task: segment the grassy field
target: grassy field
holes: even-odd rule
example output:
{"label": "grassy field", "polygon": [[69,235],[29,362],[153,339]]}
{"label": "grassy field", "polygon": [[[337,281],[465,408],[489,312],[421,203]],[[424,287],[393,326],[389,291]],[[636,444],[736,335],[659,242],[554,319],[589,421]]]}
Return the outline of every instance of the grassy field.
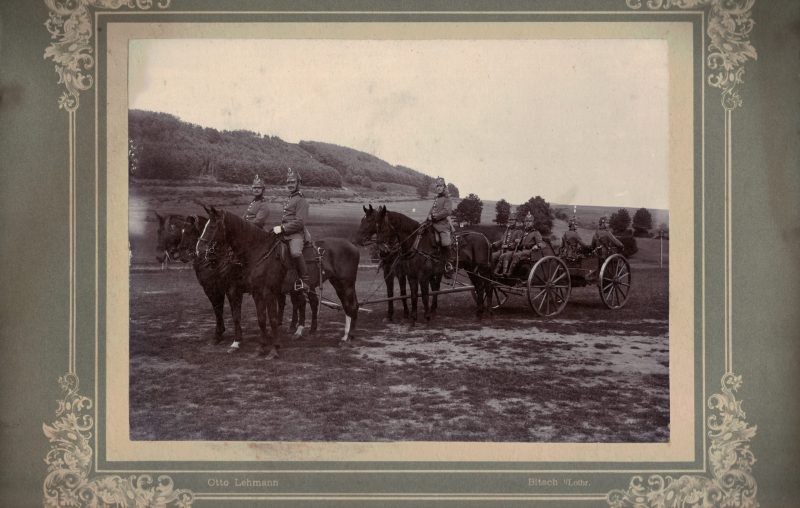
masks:
{"label": "grassy field", "polygon": [[[352,345],[339,346],[344,315],[323,306],[318,334],[295,341],[284,341],[279,360],[267,362],[258,356],[258,332],[252,300],[246,296],[243,311],[244,342],[240,354],[227,354],[225,345],[212,345],[214,314],[191,270],[144,270],[155,263],[155,209],[162,213],[201,213],[197,199],[241,214],[250,198],[242,188],[196,185],[176,191],[152,182],[133,188],[130,213],[135,265],[130,277],[130,433],[133,440],[480,441],[533,442],[668,442],[669,436],[668,268],[658,268],[658,240],[640,240],[638,254],[631,260],[633,279],[632,297],[625,308],[613,312],[602,305],[595,287],[575,288],[564,312],[551,320],[535,317],[523,298],[513,297],[491,317],[478,322],[469,292],[442,296],[437,316],[412,328],[405,320],[386,321],[385,303],[361,310]],[[348,196],[311,205],[311,231],[314,236],[349,236],[355,231],[369,197]],[[370,266],[361,267],[357,288],[360,302],[384,296],[383,281]],[[420,219],[429,211],[430,200],[398,200],[387,203],[390,208]],[[281,189],[271,191],[271,212],[277,223],[285,195]],[[226,306],[226,340],[231,338],[232,323]],[[486,224],[480,229],[499,235],[501,228]],[[326,285],[323,295],[335,299],[334,291]],[[582,229],[587,242],[592,230]]]}

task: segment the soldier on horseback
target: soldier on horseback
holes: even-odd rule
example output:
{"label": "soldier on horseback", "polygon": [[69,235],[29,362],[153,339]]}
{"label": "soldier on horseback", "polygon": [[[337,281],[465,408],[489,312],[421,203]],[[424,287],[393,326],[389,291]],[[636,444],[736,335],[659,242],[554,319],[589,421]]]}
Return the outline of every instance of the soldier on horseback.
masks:
{"label": "soldier on horseback", "polygon": [[243,216],[245,220],[254,224],[263,229],[265,228],[269,214],[267,203],[264,197],[265,184],[257,173],[251,187],[253,198]]}
{"label": "soldier on horseback", "polygon": [[310,242],[311,238],[306,228],[309,214],[309,206],[307,201],[300,190],[301,177],[289,167],[287,178],[287,188],[291,194],[284,207],[281,224],[273,228],[274,234],[282,234],[288,242],[292,261],[297,272],[298,278],[294,285],[296,289],[306,291],[309,286],[309,278],[303,253],[303,248],[306,242]]}
{"label": "soldier on horseback", "polygon": [[534,222],[534,217],[529,211],[524,220],[524,227],[525,233],[521,240],[518,250],[513,253],[511,263],[506,272],[506,275],[511,275],[520,261],[527,260],[532,260],[533,253],[541,251],[543,239],[539,231],[535,229]]}
{"label": "soldier on horseback", "polygon": [[564,233],[561,244],[561,253],[562,257],[572,260],[578,259],[581,251],[589,248],[587,244],[583,242],[577,230],[577,222],[574,217],[569,220],[569,230]]}
{"label": "soldier on horseback", "polygon": [[452,204],[447,194],[447,190],[445,182],[443,178],[437,177],[435,181],[435,186],[436,198],[435,198],[427,219],[433,228],[435,241],[439,246],[441,254],[445,261],[445,272],[449,274],[454,270],[449,260],[452,258],[451,251],[453,228],[450,218],[452,211]]}

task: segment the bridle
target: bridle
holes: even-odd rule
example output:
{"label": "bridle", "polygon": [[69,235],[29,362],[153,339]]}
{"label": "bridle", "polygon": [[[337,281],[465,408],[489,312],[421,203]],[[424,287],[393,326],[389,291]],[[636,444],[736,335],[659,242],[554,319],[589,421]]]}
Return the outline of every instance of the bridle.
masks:
{"label": "bridle", "polygon": [[[214,218],[210,217],[205,226],[196,244],[195,253],[197,257],[201,257],[201,246],[205,244],[205,249],[202,256],[204,260],[209,261],[213,260],[217,253],[218,242],[225,243],[226,237],[226,233],[224,217],[225,211],[221,210],[218,217]],[[206,236],[212,223],[214,224],[214,236],[215,238],[221,235],[221,241],[215,240],[209,241]],[[221,231],[219,234],[217,230]]]}

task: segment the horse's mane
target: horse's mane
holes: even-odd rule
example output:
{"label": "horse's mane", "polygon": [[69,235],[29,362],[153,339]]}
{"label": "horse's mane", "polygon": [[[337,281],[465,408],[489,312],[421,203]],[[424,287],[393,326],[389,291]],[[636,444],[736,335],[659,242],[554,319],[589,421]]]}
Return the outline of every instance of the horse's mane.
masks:
{"label": "horse's mane", "polygon": [[257,246],[264,246],[267,242],[271,232],[266,232],[259,227],[234,214],[228,212],[224,212],[223,220],[228,234],[234,235],[241,240],[242,245]]}
{"label": "horse's mane", "polygon": [[408,229],[413,230],[419,227],[420,223],[417,221],[399,212],[394,211],[386,210],[386,213],[389,218],[394,224],[397,228],[404,230]]}

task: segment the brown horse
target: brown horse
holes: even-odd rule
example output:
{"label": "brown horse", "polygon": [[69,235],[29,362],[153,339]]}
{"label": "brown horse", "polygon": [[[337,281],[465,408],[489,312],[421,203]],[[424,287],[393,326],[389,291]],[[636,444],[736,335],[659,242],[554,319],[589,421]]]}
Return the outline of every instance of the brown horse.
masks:
{"label": "brown horse", "polygon": [[[386,295],[391,299],[394,295],[394,280],[397,279],[401,296],[406,297],[406,290],[407,278],[403,269],[403,263],[401,257],[400,247],[396,242],[391,245],[381,241],[378,245],[380,262],[386,287]],[[377,236],[377,219],[378,213],[370,203],[369,208],[363,207],[365,215],[361,220],[355,241],[357,245],[367,245],[373,242],[373,237]],[[387,303],[387,318],[392,322],[394,314],[394,301],[390,299]],[[402,302],[405,318],[409,318],[409,310],[407,300],[403,297]]]}
{"label": "brown horse", "polygon": [[[235,330],[239,330],[235,335],[234,344],[241,342],[241,335],[232,298],[238,298],[238,304],[240,309],[242,295],[249,292],[241,276],[241,265],[229,249],[225,252],[209,252],[204,256],[196,256],[196,245],[208,219],[202,216],[190,216],[185,218],[181,233],[181,239],[177,254],[180,260],[184,262],[192,260],[198,280],[206,292],[218,293],[220,288],[224,288],[234,313]],[[293,333],[293,338],[298,338],[303,335],[305,327],[305,307],[302,294],[288,290],[293,306],[289,331]],[[309,330],[312,334],[316,332],[318,320],[319,298],[315,292],[309,292],[308,297],[312,312],[312,322]],[[285,303],[285,294],[278,299],[279,311],[279,324],[283,322]],[[218,330],[222,311],[222,302],[219,302]],[[220,330],[224,331],[224,323]],[[218,310],[215,305],[215,315]],[[217,341],[221,340],[221,335]]]}
{"label": "brown horse", "polygon": [[[417,320],[417,296],[421,293],[425,319],[428,321],[437,308],[437,297],[433,294],[433,302],[429,305],[429,291],[439,291],[445,260],[435,242],[433,228],[426,222],[422,224],[398,212],[389,211],[383,205],[378,209],[376,221],[378,242],[398,242],[403,257],[404,269],[410,283],[412,308],[411,312],[412,326]],[[491,287],[490,244],[486,237],[476,232],[456,236],[456,247],[459,268],[466,271],[474,287],[477,305],[476,316],[481,319],[485,310],[491,311]]]}
{"label": "brown horse", "polygon": [[[266,232],[236,216],[210,207],[209,219],[197,244],[197,255],[229,246],[243,265],[243,277],[255,303],[261,336],[262,353],[269,358],[277,358],[277,347],[280,343],[278,332],[278,301],[286,285],[289,268],[288,251],[282,237],[271,231]],[[346,315],[343,341],[351,340],[357,317],[358,306],[355,288],[359,257],[358,249],[347,241],[335,238],[318,242],[317,246],[321,255],[322,269],[315,271],[329,280],[336,291]],[[269,322],[271,333],[267,333],[267,318]]]}

